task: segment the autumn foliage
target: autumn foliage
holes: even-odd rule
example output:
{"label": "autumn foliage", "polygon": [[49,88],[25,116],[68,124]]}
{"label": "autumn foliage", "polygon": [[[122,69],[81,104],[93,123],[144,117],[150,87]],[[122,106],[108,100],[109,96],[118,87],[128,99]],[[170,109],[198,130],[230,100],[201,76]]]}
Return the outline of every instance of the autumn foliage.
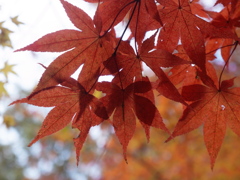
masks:
{"label": "autumn foliage", "polygon": [[[192,131],[203,125],[204,142],[210,156],[212,169],[228,128],[229,128],[240,137],[240,88],[235,87],[235,75],[231,74],[227,79],[223,79],[225,73],[229,68],[229,63],[239,44],[240,10],[240,0],[218,0],[215,4],[222,3],[223,7],[220,12],[206,11],[197,0],[84,0],[90,3],[98,3],[93,19],[81,9],[63,0],[60,0],[69,18],[77,29],[73,30],[66,29],[48,34],[31,44],[16,51],[55,52],[64,52],[55,59],[45,70],[35,90],[27,97],[12,103],[26,103],[38,106],[49,107],[54,107],[46,117],[37,135],[29,145],[31,145],[43,137],[50,135],[62,129],[69,124],[80,131],[80,135],[73,140],[76,150],[77,160],[79,160],[80,152],[91,127],[98,125],[106,121],[112,125],[118,139],[122,146],[125,160],[127,162],[127,147],[134,134],[136,127],[140,124],[144,130],[148,141],[150,137],[150,127],[159,128],[169,135],[168,141],[178,136]],[[167,128],[156,105],[156,97],[160,95],[182,104],[183,108],[182,114],[174,129]],[[146,67],[156,75],[155,79],[146,75]],[[122,32],[116,32],[115,27],[121,23],[123,27]],[[110,81],[99,81],[104,76],[112,77]],[[72,76],[79,68],[81,69],[76,80]],[[223,66],[216,66],[216,61],[224,61]],[[101,92],[102,96],[96,96],[96,92]],[[221,56],[216,57],[216,52],[220,52]]]}

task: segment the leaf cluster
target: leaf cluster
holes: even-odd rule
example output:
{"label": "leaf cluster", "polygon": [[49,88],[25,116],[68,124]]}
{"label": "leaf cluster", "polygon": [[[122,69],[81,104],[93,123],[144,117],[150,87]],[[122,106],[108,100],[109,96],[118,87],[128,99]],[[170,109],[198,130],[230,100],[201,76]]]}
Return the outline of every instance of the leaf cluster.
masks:
{"label": "leaf cluster", "polygon": [[[204,140],[211,160],[212,169],[224,138],[227,126],[239,136],[240,120],[239,114],[240,96],[240,88],[234,87],[234,78],[222,80],[224,72],[227,68],[232,55],[238,47],[239,41],[237,30],[240,26],[239,1],[235,0],[222,1],[218,0],[215,4],[222,3],[224,7],[220,13],[204,11],[198,0],[93,0],[85,0],[90,3],[98,3],[93,20],[83,10],[71,4],[64,0],[60,0],[69,18],[78,30],[67,29],[48,34],[31,44],[16,51],[55,52],[64,52],[47,67],[34,91],[27,97],[12,103],[26,103],[46,107],[54,107],[46,117],[39,132],[30,145],[42,138],[58,131],[71,123],[73,128],[77,128],[80,132],[79,136],[74,139],[74,144],[76,148],[77,159],[91,127],[100,124],[104,121],[108,121],[113,127],[120,143],[122,144],[124,157],[127,162],[126,152],[129,142],[133,136],[137,121],[141,124],[149,141],[150,135],[150,127],[158,128],[170,134],[167,142],[175,137],[189,132],[203,125]],[[172,133],[167,128],[155,104],[155,92],[183,105],[183,114]],[[224,61],[224,65],[218,75],[213,65],[216,51],[220,51]],[[155,80],[145,75],[145,65],[156,75]],[[124,27],[120,36],[115,31],[117,25],[122,22]],[[103,76],[112,76],[111,81],[99,81]],[[81,70],[76,79],[71,76],[80,68]],[[95,93],[101,91],[103,96],[97,98]],[[125,34],[130,29],[130,35]]]}

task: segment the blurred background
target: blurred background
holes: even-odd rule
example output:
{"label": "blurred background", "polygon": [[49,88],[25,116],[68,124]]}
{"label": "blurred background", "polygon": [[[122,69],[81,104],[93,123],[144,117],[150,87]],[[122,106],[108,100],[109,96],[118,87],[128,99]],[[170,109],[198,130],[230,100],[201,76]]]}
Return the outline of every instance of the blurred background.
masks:
{"label": "blurred background", "polygon": [[[92,128],[89,136],[81,152],[79,167],[76,163],[75,152],[72,139],[76,134],[71,127],[67,127],[60,131],[35,143],[32,147],[27,147],[28,143],[35,137],[49,109],[36,107],[24,104],[8,106],[12,101],[28,96],[37,83],[44,70],[38,63],[47,65],[59,55],[58,53],[12,52],[31,43],[45,34],[62,29],[75,29],[68,19],[59,1],[45,0],[38,1],[26,0],[0,0],[0,114],[0,180],[83,180],[87,179],[98,180],[102,179],[151,180],[191,180],[196,179],[200,180],[209,179],[217,180],[234,179],[240,179],[240,141],[236,135],[228,131],[215,165],[214,172],[210,168],[209,157],[203,141],[201,128],[183,136],[178,137],[167,143],[163,142],[169,137],[160,130],[152,129],[149,144],[142,128],[138,125],[135,134],[128,147],[128,165],[124,160],[122,154],[122,148],[109,124],[104,123],[100,126]],[[182,106],[161,96],[157,96],[157,106],[163,117],[168,129],[173,130],[174,126],[181,115]],[[69,2],[78,6],[86,11],[93,17],[95,6],[77,0],[69,0]],[[234,67],[238,68],[240,62],[238,54],[233,57]],[[215,1],[207,1],[206,8],[211,7]]]}

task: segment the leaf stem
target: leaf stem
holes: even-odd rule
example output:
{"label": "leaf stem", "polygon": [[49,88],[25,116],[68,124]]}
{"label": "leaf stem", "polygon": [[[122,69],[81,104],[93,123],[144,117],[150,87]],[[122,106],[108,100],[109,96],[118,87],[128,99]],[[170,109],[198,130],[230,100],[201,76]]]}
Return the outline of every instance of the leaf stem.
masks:
{"label": "leaf stem", "polygon": [[[118,49],[122,40],[124,35],[125,35],[127,29],[133,17],[133,15],[136,9],[137,5],[139,2],[138,0],[134,1],[136,2],[132,11],[131,15],[127,24],[120,38],[116,47],[115,48],[115,52],[114,50],[113,56],[115,56]],[[119,70],[119,66],[116,60],[115,59],[115,63],[118,70],[119,81],[121,86],[121,89],[124,89],[123,86],[121,79]]]}
{"label": "leaf stem", "polygon": [[130,2],[121,8],[121,9],[117,14],[113,21],[109,27],[104,33],[105,34],[101,35],[101,37],[105,36],[109,31],[111,29],[117,18],[124,9],[128,6],[136,1],[137,0],[134,0]]}
{"label": "leaf stem", "polygon": [[[131,4],[131,3],[136,2],[135,7],[134,5],[133,11],[125,28],[118,42],[117,46],[116,46],[114,51],[112,55],[112,57],[115,56],[118,49],[125,33],[132,19],[134,13],[136,9],[137,3],[138,5],[138,0],[133,0],[135,1],[132,1],[126,5],[121,9],[121,11],[126,7]],[[105,67],[104,67],[99,74],[98,78],[96,80],[92,86],[87,92],[89,93],[97,82],[98,82],[98,79],[105,69]],[[112,23],[110,27],[102,36],[102,37],[110,30],[119,14],[121,13],[119,12]],[[118,72],[118,74],[121,87],[123,90],[123,86],[120,76],[119,71]],[[116,60],[115,59],[115,63],[118,70],[119,70],[119,68],[120,69],[118,64]]]}
{"label": "leaf stem", "polygon": [[127,28],[128,28],[131,21],[133,17],[133,15],[136,9],[138,2],[139,1],[134,1],[136,2],[130,17],[128,22],[120,38],[116,47],[115,48],[115,52],[113,53],[116,53],[119,46],[122,40],[124,35],[125,35]]}
{"label": "leaf stem", "polygon": [[137,57],[140,55],[138,55],[137,42],[137,37],[138,23],[140,9],[141,3],[141,1],[139,1],[139,4],[138,9],[136,22],[135,31],[135,42],[134,46],[135,44],[135,49]]}
{"label": "leaf stem", "polygon": [[206,53],[206,55],[216,51],[220,49],[224,49],[223,48],[235,45],[236,42],[235,42],[232,44],[226,45],[211,51]]}
{"label": "leaf stem", "polygon": [[236,41],[235,40],[234,47],[226,62],[225,61],[225,65],[224,65],[219,77],[219,83],[218,81],[219,87],[218,87],[220,91],[222,76],[224,71],[226,67],[229,62],[232,55],[236,49],[239,43],[240,42]]}

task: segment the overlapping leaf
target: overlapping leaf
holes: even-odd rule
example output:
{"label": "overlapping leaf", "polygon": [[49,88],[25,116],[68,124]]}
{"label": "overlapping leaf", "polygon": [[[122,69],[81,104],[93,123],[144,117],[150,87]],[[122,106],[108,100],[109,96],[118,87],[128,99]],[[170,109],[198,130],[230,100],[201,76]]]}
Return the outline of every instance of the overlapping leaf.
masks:
{"label": "overlapping leaf", "polygon": [[[238,8],[236,9],[232,9],[233,7],[229,5],[224,8],[223,10],[218,13],[214,12],[208,12],[208,13],[213,20],[212,20],[211,24],[215,25],[216,27],[220,28],[224,27],[225,29],[229,29],[229,31],[232,31],[237,37],[236,28],[239,27],[240,27],[240,23],[239,20],[240,20],[239,16],[235,15],[238,13],[240,13],[238,9],[240,8],[240,3],[238,3]],[[227,61],[229,56],[231,53],[232,46],[234,45],[234,40],[232,39],[228,39],[222,38],[220,39],[212,39],[208,41],[208,45],[209,44],[213,45],[211,47],[215,49],[213,50],[219,50],[217,49],[221,48],[221,52],[222,58],[226,61]]]}
{"label": "overlapping leaf", "polygon": [[38,106],[47,107],[54,107],[48,114],[45,119],[40,130],[37,135],[32,141],[29,145],[30,146],[34,143],[40,139],[44,137],[52,134],[62,129],[70,123],[72,122],[73,127],[79,129],[80,133],[79,137],[75,139],[75,142],[77,158],[78,160],[80,153],[80,151],[85,140],[91,127],[100,124],[104,119],[108,119],[107,112],[103,105],[97,98],[92,95],[87,93],[80,83],[72,79],[68,79],[68,81],[63,82],[63,86],[55,86],[47,88],[29,96],[29,97],[18,100],[10,104],[22,103],[26,103]]}
{"label": "overlapping leaf", "polygon": [[160,16],[162,19],[164,27],[159,36],[158,43],[158,47],[166,49],[171,53],[176,48],[180,40],[185,50],[192,61],[197,65],[204,71],[205,69],[205,52],[204,37],[207,36],[214,37],[233,38],[237,38],[232,32],[224,29],[220,30],[209,23],[196,16],[192,13],[191,8],[187,0],[179,0],[178,2],[173,0],[157,0],[164,8],[159,10]]}
{"label": "overlapping leaf", "polygon": [[[113,59],[110,60],[116,61],[118,67],[115,67],[113,61],[113,64],[107,64],[107,68],[112,72],[118,72],[118,73],[115,77],[114,81],[122,84],[124,88],[133,82],[133,80],[138,81],[142,81],[143,76],[142,75],[143,71],[142,64],[143,62],[155,73],[158,78],[158,84],[156,88],[161,94],[171,99],[179,102],[184,103],[184,101],[176,88],[168,78],[164,72],[160,67],[170,67],[183,64],[189,64],[190,62],[184,60],[174,55],[163,49],[156,49],[151,51],[154,47],[154,40],[156,33],[149,38],[144,41],[138,49],[137,55],[134,51],[132,47],[128,42],[121,42],[119,49],[119,53],[117,53]],[[119,72],[119,68],[121,71]]]}
{"label": "overlapping leaf", "polygon": [[113,125],[117,136],[119,140],[123,147],[123,152],[126,160],[126,154],[127,146],[134,133],[136,126],[136,117],[137,117],[145,129],[146,134],[149,139],[149,128],[150,126],[154,127],[159,128],[167,132],[168,132],[157,109],[153,103],[154,97],[152,92],[146,93],[152,90],[150,82],[147,80],[145,81],[141,81],[135,82],[131,84],[124,89],[112,83],[108,82],[103,82],[98,84],[97,89],[107,94],[105,97],[101,98],[101,100],[107,108],[108,115],[113,117]]}
{"label": "overlapping leaf", "polygon": [[156,3],[152,0],[140,0],[142,1],[134,0],[131,1],[127,0],[114,0],[110,1],[104,1],[99,7],[99,13],[102,19],[103,31],[105,32],[107,31],[124,19],[124,17],[128,15],[129,22],[129,26],[132,32],[132,35],[138,43],[141,43],[147,31],[156,29],[160,27],[161,21],[157,12],[157,8]]}

